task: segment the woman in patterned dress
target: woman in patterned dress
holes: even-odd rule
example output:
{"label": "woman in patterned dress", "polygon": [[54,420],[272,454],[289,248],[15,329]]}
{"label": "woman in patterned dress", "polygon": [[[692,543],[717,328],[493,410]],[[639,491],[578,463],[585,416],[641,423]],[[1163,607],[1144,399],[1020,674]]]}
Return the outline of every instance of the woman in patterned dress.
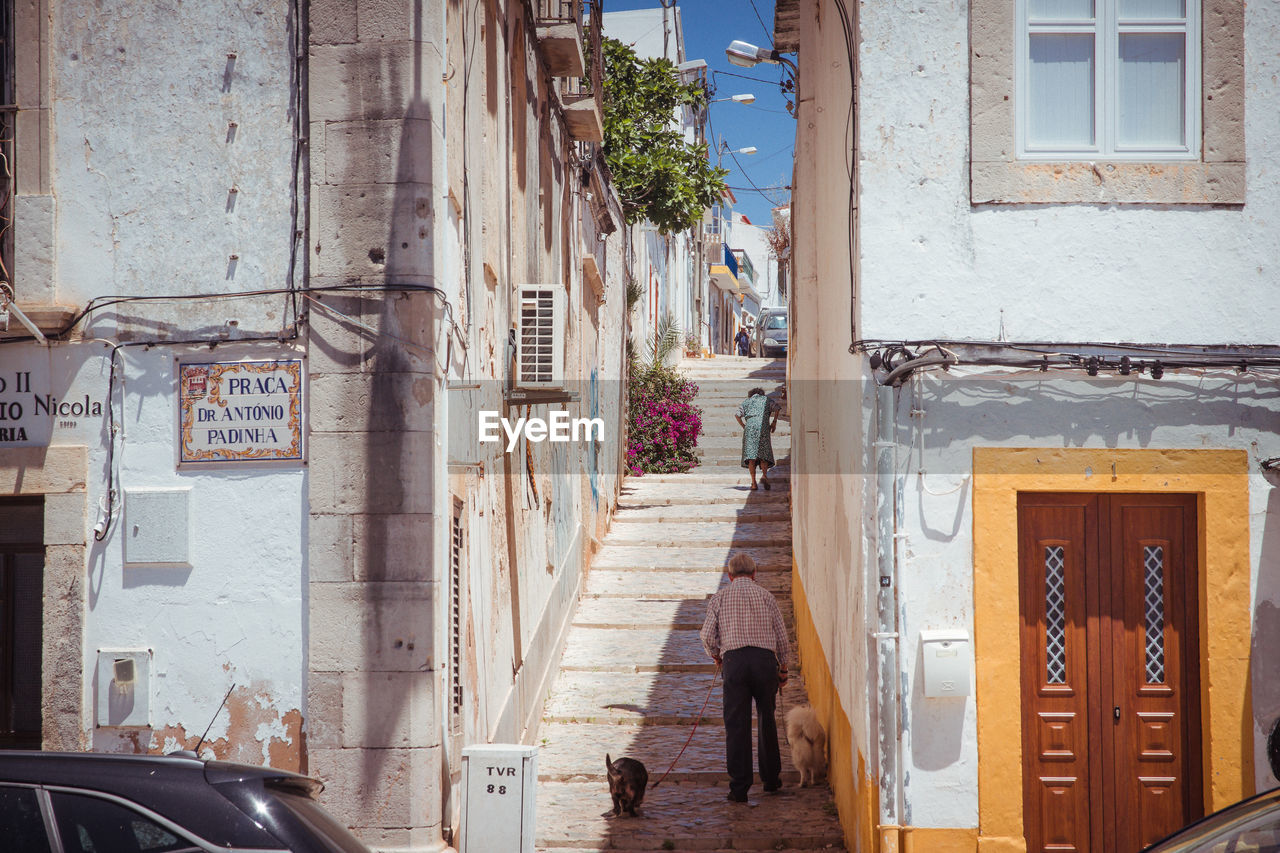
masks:
{"label": "woman in patterned dress", "polygon": [[[770,434],[775,430],[780,406],[759,387],[751,389],[747,399],[741,403],[735,416],[739,424],[744,427],[741,456],[741,464],[749,470],[751,477],[751,490],[758,490],[756,472],[758,464],[761,471],[760,484],[768,491],[771,487],[766,474],[775,461],[771,445]],[[768,429],[763,428],[768,422]]]}

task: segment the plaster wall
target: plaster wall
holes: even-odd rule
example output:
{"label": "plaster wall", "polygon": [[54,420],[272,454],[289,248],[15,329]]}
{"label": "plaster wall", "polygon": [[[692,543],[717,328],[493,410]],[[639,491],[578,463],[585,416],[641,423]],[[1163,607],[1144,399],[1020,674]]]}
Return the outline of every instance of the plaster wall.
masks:
{"label": "plaster wall", "polygon": [[633,48],[639,57],[665,57],[677,64],[685,60],[681,16],[678,8],[651,8],[609,12],[603,15],[605,36],[616,39]]}
{"label": "plaster wall", "polygon": [[[123,358],[122,440],[117,447],[119,515],[105,541],[95,544],[90,532],[83,664],[90,697],[107,688],[96,679],[98,649],[145,648],[153,650],[151,729],[94,728],[91,745],[94,750],[163,752],[194,748],[206,725],[213,721],[203,751],[225,759],[297,769],[304,767],[302,733],[304,704],[303,671],[306,636],[304,593],[307,473],[303,466],[187,469],[175,470],[177,429],[173,351],[131,351]],[[130,541],[137,533],[134,494],[155,491],[186,493],[190,550],[187,561],[161,565],[130,564]],[[228,348],[219,358],[271,358],[259,348]],[[89,462],[95,474],[105,462],[98,447]],[[92,507],[102,492],[99,481],[88,490]],[[102,364],[95,358],[80,374],[96,372]],[[299,353],[278,349],[275,357],[296,357]],[[227,709],[218,713],[219,703],[229,691]],[[103,726],[91,704],[88,718]]]}
{"label": "plaster wall", "polygon": [[[451,386],[437,396],[436,430],[448,479],[435,500],[443,516],[446,503],[460,502],[464,527],[462,708],[457,733],[446,736],[443,775],[446,789],[460,781],[457,749],[468,743],[532,741],[591,549],[617,502],[626,270],[623,230],[605,234],[598,218],[601,192],[587,193],[582,175],[593,168],[581,161],[556,107],[555,82],[545,77],[533,30],[524,5],[448,5],[446,60],[454,71],[443,84],[444,124],[455,131],[444,138],[447,181],[437,188],[439,218],[450,222],[440,247],[457,255],[455,265],[435,279],[449,294],[458,326],[451,341],[441,337],[435,355]],[[510,376],[508,335],[518,321],[519,288],[527,284],[562,288],[565,296],[564,357],[566,388],[577,401],[532,405],[504,402],[503,389]],[[479,442],[478,414],[489,410],[510,418],[543,417],[561,408],[574,417],[599,417],[606,423],[604,442],[559,444],[519,441],[508,454],[505,442]],[[445,825],[457,821],[459,798],[448,792]],[[588,280],[583,262],[590,255],[603,292]],[[447,547],[439,565],[448,565]]]}
{"label": "plaster wall", "polygon": [[[284,298],[171,301],[118,304],[87,317],[83,338],[45,347],[8,343],[0,354],[6,403],[22,403],[30,419],[40,397],[60,413],[31,420],[28,441],[0,443],[0,467],[18,472],[14,491],[31,491],[31,459],[49,461],[68,448],[85,449],[74,501],[50,488],[46,498],[46,577],[84,578],[67,586],[71,598],[45,606],[48,674],[63,672],[55,693],[46,683],[46,745],[128,752],[191,748],[212,720],[206,754],[300,769],[305,632],[301,609],[306,474],[302,466],[178,469],[175,358],[199,361],[300,357],[291,346],[225,343],[214,355],[205,347],[130,348],[119,351],[113,397],[109,392],[109,340],[226,340],[284,327]],[[289,286],[292,215],[291,13],[289,4],[144,5],[108,2],[19,4],[18,85],[24,105],[36,105],[41,132],[20,145],[22,191],[39,202],[40,216],[20,204],[16,263],[20,300],[84,308],[95,297],[220,294]],[[163,566],[126,565],[128,494],[141,490],[177,491],[188,495],[190,553],[185,561]],[[149,726],[102,729],[95,709],[97,649],[152,648]],[[107,538],[95,543],[92,532],[113,466],[115,498]],[[108,412],[114,409],[118,431],[114,461],[108,454]],[[13,379],[21,371],[31,378],[27,394]],[[28,280],[44,282],[37,293],[22,287]],[[234,682],[226,711],[214,715]]]}
{"label": "plaster wall", "polygon": [[[2,356],[7,383],[6,404],[19,403],[31,412],[36,398],[52,399],[67,415],[33,420],[33,439],[48,446],[0,449],[0,467],[15,473],[11,493],[44,493],[46,503],[46,578],[65,572],[76,579],[67,601],[45,601],[46,668],[75,675],[74,698],[66,678],[46,685],[45,739],[50,747],[139,752],[194,748],[206,725],[213,722],[203,752],[216,757],[297,769],[303,767],[302,739],[304,624],[301,602],[304,560],[306,471],[299,464],[177,468],[178,408],[175,360],[210,361],[208,348],[127,348],[117,358],[115,397],[108,397],[110,349],[101,342],[5,346]],[[148,724],[109,728],[97,711],[99,650],[150,649],[152,653]],[[190,542],[186,558],[163,564],[131,562],[129,544],[138,532],[132,501],[138,492],[184,495],[188,512],[180,538]],[[81,451],[84,469],[72,474],[76,495],[54,485],[42,486],[32,462],[46,469],[61,450]],[[217,351],[219,360],[298,358],[297,349],[226,344]],[[108,455],[108,404],[114,407],[118,434],[114,459]],[[34,394],[14,394],[13,376],[30,373]],[[96,542],[92,528],[100,518],[110,520],[104,540]],[[114,502],[107,503],[109,469],[114,469]],[[227,710],[217,712],[229,690]]]}
{"label": "plaster wall", "polygon": [[[759,306],[778,307],[785,304],[778,293],[777,286],[777,261],[770,253],[765,235],[765,227],[744,222],[740,220],[734,224],[735,248],[741,248],[751,260],[755,270],[756,276],[754,287],[760,298]],[[753,312],[758,315],[760,309]]]}
{"label": "plaster wall", "polygon": [[[849,97],[849,76],[824,77],[824,69],[844,55],[841,29],[822,6],[800,13],[802,43],[799,102],[802,133],[797,133],[793,209],[793,284],[788,306],[791,328],[805,331],[794,337],[788,353],[788,400],[792,429],[792,509],[795,567],[821,654],[801,659],[807,682],[831,685],[839,710],[823,722],[842,737],[832,739],[832,748],[844,748],[848,754],[832,758],[833,765],[851,768],[851,774],[832,778],[849,849],[873,850],[875,783],[865,772],[876,764],[872,723],[874,647],[869,637],[875,626],[874,602],[877,590],[867,588],[866,569],[874,485],[870,464],[870,413],[874,395],[861,360],[848,356],[852,269],[848,255],[851,198],[848,184],[831,178],[853,169],[846,134],[847,111],[828,108],[826,96],[836,102]],[[813,673],[810,668],[826,666],[828,673]]]}
{"label": "plaster wall", "polygon": [[[52,90],[52,184],[57,213],[54,236],[57,302],[78,307],[100,296],[220,293],[288,287],[294,223],[290,214],[293,140],[291,97],[291,4],[282,0],[247,6],[233,3],[141,4],[118,0],[97,0],[91,3],[52,3],[50,51]],[[213,312],[209,303],[163,303],[139,313],[140,334],[163,329],[207,329],[237,318],[239,331],[274,330],[283,325],[281,298],[223,303]],[[90,327],[94,333],[110,333],[109,314]]]}
{"label": "plaster wall", "polygon": [[[1280,202],[1280,183],[1269,166],[1280,146],[1280,134],[1271,118],[1280,107],[1273,46],[1280,38],[1280,10],[1270,4],[1248,4],[1245,13],[1247,196],[1244,206],[1157,204],[1034,204],[970,206],[969,195],[969,14],[964,0],[933,0],[923,5],[889,1],[860,7],[857,65],[860,80],[857,141],[860,162],[861,338],[923,338],[1273,344],[1277,317],[1271,296],[1277,252],[1273,238]],[[847,59],[841,55],[805,82],[818,88],[847,75]],[[846,109],[832,98],[830,109]]]}
{"label": "plaster wall", "polygon": [[[927,827],[977,827],[977,747],[974,697],[940,699],[924,697],[919,632],[926,628],[963,628],[972,636],[983,627],[973,623],[973,575],[972,452],[974,447],[1108,448],[1112,449],[1205,448],[1245,450],[1252,461],[1279,453],[1272,429],[1280,401],[1274,382],[1262,377],[1167,373],[1165,380],[1122,381],[1012,373],[986,376],[953,369],[949,374],[934,373],[911,380],[897,391],[896,428],[901,545],[899,549],[900,607],[904,685],[907,823]],[[1280,589],[1272,580],[1275,491],[1251,463],[1249,482],[1249,582],[1253,593],[1251,613],[1236,616],[1252,625],[1253,686],[1250,740],[1231,766],[1255,768],[1251,782],[1261,790],[1275,785],[1262,756],[1266,733],[1280,716],[1280,696],[1261,675],[1268,646],[1280,633]],[[1092,476],[1110,481],[1111,471],[1097,470]]]}

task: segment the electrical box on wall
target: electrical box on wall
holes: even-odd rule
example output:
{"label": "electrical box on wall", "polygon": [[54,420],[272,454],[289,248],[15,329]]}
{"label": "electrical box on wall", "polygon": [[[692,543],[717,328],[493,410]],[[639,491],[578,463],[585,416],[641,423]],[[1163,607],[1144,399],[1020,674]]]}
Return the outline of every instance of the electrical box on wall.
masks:
{"label": "electrical box on wall", "polygon": [[145,727],[150,725],[149,703],[150,691],[149,677],[152,655],[151,649],[134,649],[122,650],[100,649],[98,653],[97,672],[97,725],[101,727]]}
{"label": "electrical box on wall", "polygon": [[924,695],[929,698],[938,698],[969,695],[972,666],[972,650],[968,631],[956,629],[922,630],[920,634],[924,681]]}
{"label": "electrical box on wall", "polygon": [[463,794],[460,853],[490,853],[497,851],[516,853],[533,853],[535,836],[536,762],[537,746],[511,744],[482,744],[463,748]]}
{"label": "electrical box on wall", "polygon": [[125,564],[190,565],[189,542],[189,489],[126,490],[124,494]]}

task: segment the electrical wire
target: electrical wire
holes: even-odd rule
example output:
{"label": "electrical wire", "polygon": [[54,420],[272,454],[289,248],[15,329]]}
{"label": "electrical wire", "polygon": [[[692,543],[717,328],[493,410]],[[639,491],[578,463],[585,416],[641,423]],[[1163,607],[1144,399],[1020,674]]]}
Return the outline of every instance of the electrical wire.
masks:
{"label": "electrical wire", "polygon": [[857,177],[855,148],[857,143],[857,75],[855,63],[856,49],[855,33],[845,0],[834,0],[845,43],[850,86],[850,101],[846,126],[846,147],[848,159],[846,166],[849,182],[848,205],[848,260],[850,280],[849,312],[850,340],[849,352],[853,354],[857,337],[856,324],[856,290],[857,256],[856,237],[857,215]]}
{"label": "electrical wire", "polygon": [[107,402],[108,427],[106,468],[107,478],[105,493],[106,505],[102,530],[94,529],[95,541],[103,541],[110,531],[115,514],[116,484],[119,478],[116,445],[120,431],[117,427],[114,411],[117,365],[123,366],[122,352],[127,348],[140,347],[149,348],[163,346],[207,346],[211,348],[221,344],[234,344],[264,342],[282,343],[288,340],[295,340],[300,336],[296,325],[290,330],[282,330],[280,335],[247,337],[230,340],[202,338],[181,340],[116,342],[111,344],[109,356]]}
{"label": "electrical wire", "polygon": [[767,26],[756,5],[755,0],[749,0],[751,6],[769,42],[770,50],[775,48],[772,30]]}
{"label": "electrical wire", "polygon": [[[282,318],[286,318],[283,326],[298,322],[299,311],[297,267],[299,256],[304,257],[308,268],[304,273],[305,279],[309,269],[309,256],[304,250],[309,238],[309,204],[301,205],[301,186],[310,187],[309,157],[305,161],[308,165],[304,167],[304,152],[309,146],[309,137],[304,134],[304,128],[309,128],[308,73],[309,15],[305,13],[303,7],[307,0],[293,0],[291,7],[293,14],[290,22],[291,81],[293,125],[292,130],[293,146],[290,197],[290,217],[291,229],[286,281],[289,292]],[[302,216],[308,216],[308,221],[300,227]]]}
{"label": "electrical wire", "polygon": [[775,84],[779,81],[759,77],[746,75],[738,73],[712,69],[711,73],[713,78],[720,75],[727,76],[763,83]]}
{"label": "electrical wire", "polygon": [[[68,335],[80,322],[93,313],[115,305],[142,302],[180,302],[185,301],[251,298],[287,294],[296,289],[286,287],[208,294],[191,293],[183,294],[127,295],[107,297],[95,297],[58,331],[47,336],[52,340],[65,341]],[[351,283],[297,288],[298,294],[315,293],[370,292],[425,292],[436,296],[445,310],[445,318],[464,349],[468,349],[465,337],[455,321],[452,304],[443,290],[433,285],[411,284]],[[0,346],[6,343],[29,342],[32,336],[0,338]],[[217,342],[228,342],[224,339],[216,338]],[[231,340],[249,340],[249,338],[237,338]]]}

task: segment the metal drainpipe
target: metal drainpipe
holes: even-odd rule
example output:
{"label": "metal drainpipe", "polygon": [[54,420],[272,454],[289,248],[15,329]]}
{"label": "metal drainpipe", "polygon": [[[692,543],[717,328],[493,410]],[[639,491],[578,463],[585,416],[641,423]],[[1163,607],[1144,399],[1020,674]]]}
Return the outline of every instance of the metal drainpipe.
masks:
{"label": "metal drainpipe", "polygon": [[901,642],[898,620],[898,552],[899,536],[896,525],[899,496],[894,434],[896,419],[896,393],[901,381],[916,369],[958,363],[955,354],[938,352],[911,359],[893,369],[877,388],[875,441],[876,465],[876,538],[877,630],[874,634],[877,652],[877,674],[880,820],[878,830],[881,853],[908,853],[906,848],[913,847],[908,828],[903,824],[904,792],[899,661]]}
{"label": "metal drainpipe", "polygon": [[878,834],[882,853],[897,851],[901,825],[902,789],[900,753],[900,715],[898,691],[899,671],[899,636],[897,628],[898,590],[896,567],[896,471],[896,444],[894,440],[896,389],[888,384],[877,386],[876,406],[877,418],[874,445],[876,457],[876,494],[875,498],[876,546],[877,627],[875,635],[877,655],[877,684],[879,821]]}

